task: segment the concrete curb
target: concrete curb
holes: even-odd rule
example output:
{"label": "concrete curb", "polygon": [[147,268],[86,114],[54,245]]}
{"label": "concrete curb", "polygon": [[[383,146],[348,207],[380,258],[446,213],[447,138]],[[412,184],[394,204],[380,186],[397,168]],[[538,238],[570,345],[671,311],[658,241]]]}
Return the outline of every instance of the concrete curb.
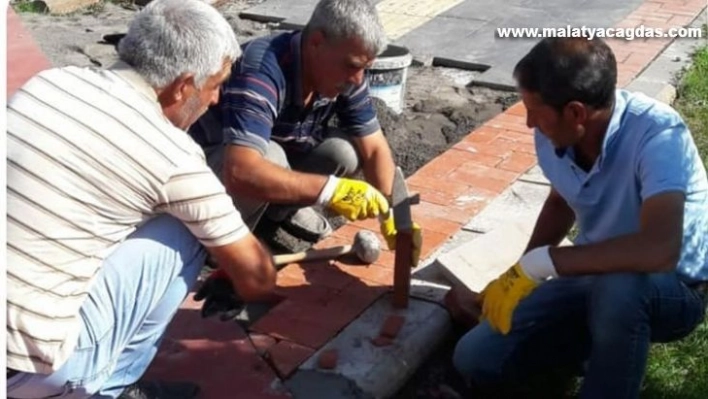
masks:
{"label": "concrete curb", "polygon": [[[531,210],[540,210],[545,197],[537,194],[549,185],[537,165],[523,175],[477,215],[473,218],[440,249],[426,260],[413,276],[410,308],[406,313],[409,319],[394,345],[384,349],[373,347],[364,337],[375,333],[382,324],[390,308],[388,296],[380,299],[323,348],[305,362],[285,384],[295,398],[326,398],[330,399],[385,398],[395,393],[438,345],[442,342],[451,325],[448,312],[441,306],[443,297],[450,287],[449,279],[450,274],[443,269],[437,259],[458,247],[474,240],[519,214]],[[675,75],[691,64],[691,55],[697,43],[689,40],[675,40],[625,88],[642,92],[661,101],[671,104],[676,97]],[[317,368],[318,357],[324,350],[338,348],[340,363],[334,371],[324,371]],[[690,25],[699,27],[705,20],[705,9]],[[312,397],[312,392],[319,393]]]}
{"label": "concrete curb", "polygon": [[[297,372],[285,383],[290,392],[297,398],[326,399],[385,398],[394,394],[416,370],[420,365],[449,333],[451,324],[447,311],[437,304],[415,299],[410,300],[408,310],[396,310],[391,306],[391,295],[386,295],[377,301],[335,338],[317,352],[299,368]],[[391,315],[400,315],[406,318],[402,328],[396,337],[388,345],[377,346],[373,342],[385,320]],[[331,350],[336,350],[337,358],[336,367],[330,371],[318,367],[320,355]]]}

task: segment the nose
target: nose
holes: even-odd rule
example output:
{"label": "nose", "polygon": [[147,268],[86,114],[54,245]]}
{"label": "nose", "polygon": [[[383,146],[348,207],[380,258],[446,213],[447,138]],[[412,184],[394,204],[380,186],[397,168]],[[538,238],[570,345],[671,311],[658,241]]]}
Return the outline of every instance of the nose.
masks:
{"label": "nose", "polygon": [[357,86],[363,83],[364,75],[364,69],[360,69],[354,74],[350,77],[349,82]]}
{"label": "nose", "polygon": [[531,129],[535,128],[535,122],[530,114],[527,111],[526,122],[527,127]]}

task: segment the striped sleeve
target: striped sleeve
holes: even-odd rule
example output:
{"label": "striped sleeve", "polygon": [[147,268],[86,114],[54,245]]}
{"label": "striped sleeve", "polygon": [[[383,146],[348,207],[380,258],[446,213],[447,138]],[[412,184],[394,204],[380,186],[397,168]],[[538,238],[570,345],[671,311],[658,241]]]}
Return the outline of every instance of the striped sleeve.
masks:
{"label": "striped sleeve", "polygon": [[183,222],[197,239],[204,245],[208,247],[227,245],[242,239],[250,232],[223,186],[207,165],[195,162],[189,167],[183,167],[177,170],[164,185],[162,192],[163,196],[156,210],[170,214]]}
{"label": "striped sleeve", "polygon": [[350,93],[338,97],[336,105],[336,111],[340,123],[339,127],[344,131],[349,134],[356,137],[362,137],[377,132],[380,128],[375,109],[371,100],[368,85],[364,78],[362,84],[352,89]]}
{"label": "striped sleeve", "polygon": [[260,72],[246,72],[238,74],[234,74],[224,87],[221,94],[222,104],[222,118],[224,139],[224,143],[240,145],[255,149],[265,155],[275,119],[278,113],[277,105],[279,91],[271,78]]}

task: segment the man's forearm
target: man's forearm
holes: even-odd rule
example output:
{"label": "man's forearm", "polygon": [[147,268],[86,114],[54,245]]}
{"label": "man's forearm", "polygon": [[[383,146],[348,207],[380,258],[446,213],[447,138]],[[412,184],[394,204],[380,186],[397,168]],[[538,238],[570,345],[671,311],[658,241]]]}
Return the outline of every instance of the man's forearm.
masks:
{"label": "man's forearm", "polygon": [[392,194],[392,189],[395,166],[389,146],[379,146],[371,155],[369,159],[364,159],[362,169],[366,180],[379,190],[381,193],[390,198]]}
{"label": "man's forearm", "polygon": [[327,180],[328,176],[298,172],[282,167],[263,158],[257,158],[248,163],[242,162],[227,162],[223,171],[225,184],[230,195],[234,197],[244,196],[272,203],[309,205],[315,203]]}
{"label": "man's forearm", "polygon": [[388,198],[392,195],[392,189],[395,166],[390,147],[382,131],[379,130],[371,134],[354,140],[360,155],[362,164],[362,170],[366,180]]}
{"label": "man's forearm", "polygon": [[534,230],[524,253],[541,246],[545,245],[556,246],[566,237],[576,219],[573,211],[562,198],[553,190],[549,195],[544,204],[537,220]]}
{"label": "man's forearm", "polygon": [[678,259],[667,258],[666,254],[672,251],[666,247],[676,245],[670,242],[653,239],[642,233],[635,233],[593,244],[566,247],[550,248],[550,255],[557,273],[562,276],[630,272],[646,273],[659,272],[665,272],[673,269],[676,265]]}

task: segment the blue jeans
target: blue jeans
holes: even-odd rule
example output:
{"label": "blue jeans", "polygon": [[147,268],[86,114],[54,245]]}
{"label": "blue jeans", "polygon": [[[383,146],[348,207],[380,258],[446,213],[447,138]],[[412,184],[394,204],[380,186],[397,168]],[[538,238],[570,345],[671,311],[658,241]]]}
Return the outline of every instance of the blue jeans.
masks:
{"label": "blue jeans", "polygon": [[148,367],[156,353],[163,333],[192,286],[196,281],[206,256],[206,251],[181,222],[167,215],[162,215],[151,220],[134,232],[106,258],[80,311],[82,329],[73,353],[62,367],[51,375],[19,373],[7,381],[7,395],[11,398],[114,398],[120,395],[125,387],[137,381]]}
{"label": "blue jeans", "polygon": [[518,305],[513,316],[512,330],[505,336],[493,331],[486,320],[473,328],[458,342],[453,359],[456,370],[474,386],[492,392],[498,389],[502,391],[526,381],[537,372],[562,369],[580,372],[585,364],[584,380],[581,390],[580,398],[637,398],[643,378],[650,342],[667,342],[686,337],[704,318],[705,305],[700,295],[680,281],[674,273],[650,274],[627,274],[556,278],[541,285]]}

